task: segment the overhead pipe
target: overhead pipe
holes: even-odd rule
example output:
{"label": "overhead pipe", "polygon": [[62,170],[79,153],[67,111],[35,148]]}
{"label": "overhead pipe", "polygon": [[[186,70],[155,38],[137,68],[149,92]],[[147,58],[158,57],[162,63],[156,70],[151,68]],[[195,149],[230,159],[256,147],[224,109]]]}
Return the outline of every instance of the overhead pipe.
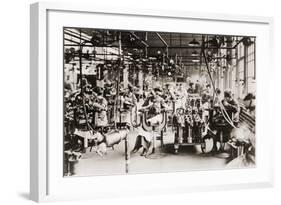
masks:
{"label": "overhead pipe", "polygon": [[166,45],[166,50],[167,56],[168,58],[168,49],[169,45],[168,44],[157,31],[156,34],[162,42]]}
{"label": "overhead pipe", "polygon": [[243,40],[243,36],[233,47],[235,49]]}
{"label": "overhead pipe", "polygon": [[131,34],[143,44],[147,47],[149,47],[149,45],[138,36],[133,32],[130,32],[130,34]]}
{"label": "overhead pipe", "polygon": [[169,46],[167,43],[157,31],[156,33],[159,38],[166,46],[166,47],[170,47]]}
{"label": "overhead pipe", "polygon": [[74,43],[76,44],[64,44],[64,46],[74,47],[78,47],[79,46],[79,42],[77,42],[67,38],[64,38],[64,40]]}
{"label": "overhead pipe", "polygon": [[[183,47],[177,46],[170,46],[167,48],[172,49],[201,49],[201,46],[181,46]],[[94,47],[106,47],[117,48],[120,46],[116,45],[110,45],[106,46],[102,45],[95,45]],[[143,48],[140,46],[129,46],[123,45],[122,48]],[[164,47],[162,46],[151,46],[150,44],[149,48],[152,49],[160,49]],[[218,49],[236,49],[233,47],[221,47]],[[204,48],[209,49],[217,49],[217,47],[207,47],[207,46]],[[71,44],[65,44],[65,46],[77,46],[79,45]],[[86,45],[83,47],[92,47],[91,45]],[[67,40],[66,38],[65,40]]]}
{"label": "overhead pipe", "polygon": [[[149,57],[148,56],[148,50],[146,46],[145,48],[145,58]],[[148,40],[148,32],[145,32],[145,42],[149,41]]]}
{"label": "overhead pipe", "polygon": [[64,33],[65,35],[69,35],[70,36],[78,39],[81,40],[89,42],[90,40],[83,37],[82,36],[82,35],[77,36],[77,35],[69,33],[67,32],[69,31],[65,31]]}
{"label": "overhead pipe", "polygon": [[[63,30],[66,32],[69,32],[75,35],[78,35],[80,36],[80,32],[79,35],[78,33],[68,29]],[[87,35],[83,35],[83,33],[81,33],[81,37],[84,37],[82,38],[87,39],[87,37],[89,42],[91,38],[91,37]]]}

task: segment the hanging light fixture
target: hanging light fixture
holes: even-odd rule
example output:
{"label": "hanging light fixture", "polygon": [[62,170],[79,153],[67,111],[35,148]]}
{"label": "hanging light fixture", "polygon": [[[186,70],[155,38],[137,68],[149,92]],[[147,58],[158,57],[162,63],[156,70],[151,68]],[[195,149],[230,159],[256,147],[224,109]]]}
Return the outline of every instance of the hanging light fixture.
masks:
{"label": "hanging light fixture", "polygon": [[192,59],[192,62],[197,63],[201,61],[198,59]]}
{"label": "hanging light fixture", "polygon": [[221,44],[220,46],[218,39],[217,40],[217,36],[213,36],[211,39],[211,40],[208,41],[208,42],[213,49],[217,49],[220,48]]}
{"label": "hanging light fixture", "polygon": [[195,57],[199,56],[199,54],[195,49],[191,54],[191,56]]}
{"label": "hanging light fixture", "polygon": [[193,36],[193,40],[189,42],[188,46],[189,45],[190,46],[199,46],[200,44]]}

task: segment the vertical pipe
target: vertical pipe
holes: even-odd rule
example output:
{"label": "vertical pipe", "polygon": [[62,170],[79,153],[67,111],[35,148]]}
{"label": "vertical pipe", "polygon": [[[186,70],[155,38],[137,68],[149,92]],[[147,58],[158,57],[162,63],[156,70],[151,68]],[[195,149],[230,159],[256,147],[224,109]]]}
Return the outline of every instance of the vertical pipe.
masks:
{"label": "vertical pipe", "polygon": [[248,56],[248,46],[244,45],[244,93],[246,94],[248,91],[248,77],[247,79],[248,75],[248,62],[247,64]]}
{"label": "vertical pipe", "polygon": [[187,141],[188,143],[192,143],[192,128],[189,124],[188,127],[188,134]]}
{"label": "vertical pipe", "polygon": [[152,141],[153,146],[152,150],[152,154],[155,153],[156,145],[156,141],[155,130],[155,126],[152,126],[152,130],[153,134]]}
{"label": "vertical pipe", "polygon": [[[145,47],[145,58],[149,57],[148,56],[148,50],[146,45]],[[145,32],[145,42],[147,42],[148,38],[148,32]]]}
{"label": "vertical pipe", "polygon": [[[232,91],[233,89],[233,84],[232,80],[233,76],[232,78],[233,70],[233,64],[232,63],[228,66],[229,72],[229,83],[228,81],[229,87]],[[231,57],[232,55],[232,50],[231,52]]]}
{"label": "vertical pipe", "polygon": [[256,79],[256,38],[254,38],[254,79]]}
{"label": "vertical pipe", "polygon": [[183,142],[183,128],[178,125],[177,127],[178,135],[178,140],[181,145]]}
{"label": "vertical pipe", "polygon": [[81,29],[79,29],[80,36],[79,51],[79,61],[80,75],[80,80],[81,94],[83,94],[83,88],[82,73],[83,75],[82,70],[82,50],[83,48],[81,40]]}
{"label": "vertical pipe", "polygon": [[240,68],[238,56],[238,47],[239,47],[238,45],[235,49],[236,53],[236,75],[235,73],[236,77],[237,89],[237,97],[235,98],[239,98],[240,96],[240,83],[239,70]]}
{"label": "vertical pipe", "polygon": [[125,64],[125,68],[123,70],[123,82],[124,88],[127,88],[128,86],[129,79],[128,79],[129,65],[127,64]]}
{"label": "vertical pipe", "polygon": [[[164,131],[165,130],[161,130],[160,132],[161,146],[162,148],[164,145],[163,139]],[[166,126],[165,127],[166,129]]]}
{"label": "vertical pipe", "polygon": [[[119,105],[120,104],[121,106],[121,103],[119,103],[119,88],[120,74],[121,58],[121,31],[119,34],[119,40],[118,38],[119,44],[119,66],[117,68],[117,76],[116,89],[116,93],[114,105],[113,109],[114,115],[114,126],[116,130],[117,128],[117,116],[118,118],[117,112],[118,112],[117,108]],[[120,121],[121,119],[121,114],[119,113],[120,114],[119,119]]]}
{"label": "vertical pipe", "polygon": [[[120,71],[122,64],[122,53],[121,55],[122,49],[122,40],[121,38],[122,34],[120,31],[119,36],[119,58],[120,62],[119,60],[118,75],[118,92],[117,99],[119,99],[119,95],[120,95],[119,91],[120,87],[119,89],[120,85]],[[121,100],[120,98],[119,105],[119,110],[121,110],[122,103],[121,104]],[[119,113],[119,121],[121,124],[121,111]]]}
{"label": "vertical pipe", "polygon": [[127,174],[129,171],[130,156],[129,145],[128,134],[125,138],[125,170]]}
{"label": "vertical pipe", "polygon": [[143,91],[143,83],[144,79],[143,78],[143,74],[142,70],[139,70],[138,75],[138,84],[140,88],[140,93],[144,92]]}
{"label": "vertical pipe", "polygon": [[[182,37],[180,32],[180,53],[179,54],[182,59],[182,50],[181,52],[182,48]],[[181,61],[180,59],[180,63],[181,65]],[[176,57],[177,59],[177,54]],[[177,66],[177,63],[176,64]]]}

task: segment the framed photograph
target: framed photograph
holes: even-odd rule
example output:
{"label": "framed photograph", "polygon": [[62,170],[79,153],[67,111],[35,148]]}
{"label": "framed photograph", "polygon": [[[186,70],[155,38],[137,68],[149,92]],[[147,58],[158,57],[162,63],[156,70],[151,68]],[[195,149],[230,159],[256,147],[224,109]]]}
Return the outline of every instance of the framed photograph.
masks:
{"label": "framed photograph", "polygon": [[39,201],[65,200],[149,194],[176,193],[195,191],[272,186],[273,182],[273,133],[270,128],[271,114],[266,108],[271,106],[269,99],[271,87],[270,76],[274,71],[272,66],[273,20],[268,17],[239,16],[181,11],[144,10],[117,8],[98,8],[94,5],[50,3],[37,3],[31,5],[31,73],[31,139],[31,171],[30,196],[32,200]]}

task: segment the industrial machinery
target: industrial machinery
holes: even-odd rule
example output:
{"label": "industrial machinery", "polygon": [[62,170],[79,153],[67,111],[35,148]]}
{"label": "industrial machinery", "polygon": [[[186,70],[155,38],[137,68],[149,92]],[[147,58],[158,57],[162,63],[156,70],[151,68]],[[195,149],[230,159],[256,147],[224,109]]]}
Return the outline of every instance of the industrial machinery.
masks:
{"label": "industrial machinery", "polygon": [[206,143],[204,139],[202,134],[205,127],[205,122],[203,119],[202,114],[201,103],[201,99],[200,97],[196,97],[196,98],[189,99],[186,109],[182,108],[178,108],[175,113],[173,119],[173,125],[176,129],[174,141],[174,150],[175,154],[177,154],[180,146],[189,146],[200,145],[201,147],[202,152],[205,153],[206,151]]}
{"label": "industrial machinery", "polygon": [[[148,132],[153,132],[152,147],[152,153],[156,152],[155,151],[156,145],[156,140],[160,140],[161,144],[161,148],[164,144],[163,136],[164,134],[164,129],[166,128],[167,122],[167,111],[163,109],[160,111],[162,112],[157,115],[149,119],[148,118],[148,110],[140,110],[141,112],[141,124],[143,129]],[[158,133],[159,131],[160,135],[161,136],[156,136],[156,131]]]}

